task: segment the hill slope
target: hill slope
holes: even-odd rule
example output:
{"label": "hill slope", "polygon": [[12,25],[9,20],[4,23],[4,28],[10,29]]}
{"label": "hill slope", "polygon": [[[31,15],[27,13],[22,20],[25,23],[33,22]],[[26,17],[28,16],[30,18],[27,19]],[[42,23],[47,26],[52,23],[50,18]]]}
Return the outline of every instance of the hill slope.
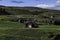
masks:
{"label": "hill slope", "polygon": [[[45,9],[34,7],[12,7],[0,6],[0,8],[5,9],[6,12],[10,14],[8,15],[22,15],[20,14],[25,15],[35,15],[42,14],[47,15],[45,14],[52,15],[54,14],[55,15],[60,15],[60,10],[55,10]],[[4,12],[4,11],[3,10],[3,12]],[[5,15],[5,14],[4,13],[4,15]]]}

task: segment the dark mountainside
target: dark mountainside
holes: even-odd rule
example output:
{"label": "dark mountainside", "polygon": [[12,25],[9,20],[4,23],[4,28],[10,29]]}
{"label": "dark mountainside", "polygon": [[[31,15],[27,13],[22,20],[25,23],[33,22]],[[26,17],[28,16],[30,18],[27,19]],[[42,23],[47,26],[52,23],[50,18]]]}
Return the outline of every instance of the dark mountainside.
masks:
{"label": "dark mountainside", "polygon": [[10,7],[4,6],[0,6],[0,15],[36,15],[49,16],[54,15],[55,16],[59,16],[60,14],[60,10],[57,10],[45,9],[34,7]]}

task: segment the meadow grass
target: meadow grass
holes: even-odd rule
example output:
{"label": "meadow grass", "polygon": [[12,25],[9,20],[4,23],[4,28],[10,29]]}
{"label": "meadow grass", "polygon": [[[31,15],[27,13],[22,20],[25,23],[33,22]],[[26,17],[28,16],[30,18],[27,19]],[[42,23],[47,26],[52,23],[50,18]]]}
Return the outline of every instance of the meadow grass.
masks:
{"label": "meadow grass", "polygon": [[14,28],[12,29],[0,29],[0,40],[54,40],[50,38],[48,38],[50,32],[54,34],[55,35],[60,33],[60,30],[56,29],[52,29],[54,28],[51,29],[48,29],[44,28],[46,29],[40,28],[35,29],[37,28],[30,28],[32,29],[26,28],[17,29],[19,28]]}
{"label": "meadow grass", "polygon": [[54,25],[39,25],[39,28],[25,28],[24,25],[26,25],[21,23],[15,22],[5,21],[1,21],[0,24],[0,40],[53,40],[55,38],[49,38],[49,33],[53,33],[55,35],[60,34],[60,26]]}

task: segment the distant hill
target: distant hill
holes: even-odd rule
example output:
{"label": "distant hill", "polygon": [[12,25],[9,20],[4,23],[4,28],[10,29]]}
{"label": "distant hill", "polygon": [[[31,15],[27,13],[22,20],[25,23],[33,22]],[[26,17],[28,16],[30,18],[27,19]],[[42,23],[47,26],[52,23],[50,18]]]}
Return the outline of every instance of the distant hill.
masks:
{"label": "distant hill", "polygon": [[[60,10],[54,10],[48,9],[44,9],[36,7],[12,7],[4,6],[0,6],[0,8],[5,9],[5,11],[6,13],[1,15],[5,15],[7,13],[8,13],[7,16],[8,14],[11,15],[38,15],[49,16],[49,15],[60,16]],[[3,12],[4,12],[4,11],[3,10]],[[1,14],[1,13],[0,12],[0,14]]]}
{"label": "distant hill", "polygon": [[0,5],[0,7],[6,7],[4,5]]}

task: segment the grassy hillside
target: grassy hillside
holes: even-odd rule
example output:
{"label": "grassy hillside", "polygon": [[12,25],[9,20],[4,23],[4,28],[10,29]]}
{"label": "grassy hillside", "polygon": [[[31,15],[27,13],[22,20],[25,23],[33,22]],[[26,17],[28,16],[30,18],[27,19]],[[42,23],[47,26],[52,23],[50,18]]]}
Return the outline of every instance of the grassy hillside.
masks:
{"label": "grassy hillside", "polygon": [[[29,16],[34,15],[39,15],[40,18],[50,17],[51,15],[56,17],[54,18],[56,19],[60,19],[60,10],[55,10],[49,9],[45,9],[34,7],[10,7],[4,6],[0,6],[1,9],[2,7],[3,12],[2,10],[2,14],[0,11],[0,15],[21,15],[19,16],[24,15],[31,15]],[[4,10],[5,10],[5,11],[4,12]]]}
{"label": "grassy hillside", "polygon": [[60,15],[60,10],[55,10],[45,9],[34,7],[3,7],[5,6],[1,7],[0,8],[5,9],[5,11],[9,13],[11,15],[22,15],[20,14],[27,15],[33,15],[31,14],[36,15],[40,15],[38,14],[42,15],[41,14],[46,16],[46,14],[49,15]]}
{"label": "grassy hillside", "polygon": [[[60,36],[60,25],[51,25],[53,24],[47,25],[45,22],[44,24],[44,20],[47,18],[45,17],[49,18],[51,15],[56,17],[54,18],[59,20],[60,18],[60,10],[55,10],[45,9],[34,7],[12,7],[0,6],[0,40],[54,40],[57,34],[59,34]],[[29,18],[31,18],[37,21],[34,21],[38,24],[41,24],[37,26],[39,26],[39,28],[30,28],[32,29],[28,28],[25,28],[25,23],[19,23],[17,20],[17,22],[15,21],[19,18],[24,18],[28,21],[25,22],[28,22]],[[2,8],[2,9],[1,10],[1,8]],[[12,20],[14,21],[11,21]]]}

